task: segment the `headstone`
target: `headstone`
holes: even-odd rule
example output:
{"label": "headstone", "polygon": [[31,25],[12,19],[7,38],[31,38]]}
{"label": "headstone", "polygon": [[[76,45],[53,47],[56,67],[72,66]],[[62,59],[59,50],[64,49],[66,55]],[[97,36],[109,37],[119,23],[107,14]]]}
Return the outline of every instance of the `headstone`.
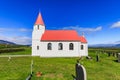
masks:
{"label": "headstone", "polygon": [[115,56],[116,58],[116,53],[112,53],[114,58]]}
{"label": "headstone", "polygon": [[109,51],[108,53],[108,57],[110,57],[111,53]]}
{"label": "headstone", "polygon": [[97,63],[99,60],[99,55],[97,53],[96,58]]}
{"label": "headstone", "polygon": [[31,80],[32,74],[31,74],[25,79],[27,80]]}
{"label": "headstone", "polygon": [[116,53],[116,57],[118,58],[118,53]]}
{"label": "headstone", "polygon": [[86,71],[83,65],[80,65],[80,63],[78,63],[75,65],[76,71],[76,80],[86,80]]}
{"label": "headstone", "polygon": [[120,53],[118,53],[118,61],[120,64]]}
{"label": "headstone", "polygon": [[92,57],[88,56],[87,55],[86,59],[92,60]]}

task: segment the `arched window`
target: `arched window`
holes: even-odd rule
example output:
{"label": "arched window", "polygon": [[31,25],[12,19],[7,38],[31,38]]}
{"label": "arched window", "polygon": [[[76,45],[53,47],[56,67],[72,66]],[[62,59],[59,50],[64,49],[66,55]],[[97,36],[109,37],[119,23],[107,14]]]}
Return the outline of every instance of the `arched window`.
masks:
{"label": "arched window", "polygon": [[39,50],[39,46],[37,46],[37,50]]}
{"label": "arched window", "polygon": [[74,47],[73,43],[70,43],[69,46],[69,50],[73,50],[74,48]]}
{"label": "arched window", "polygon": [[50,43],[48,43],[47,48],[48,50],[52,50],[52,44]]}
{"label": "arched window", "polygon": [[85,49],[84,48],[83,44],[82,46],[81,44],[81,50]]}
{"label": "arched window", "polygon": [[58,50],[63,50],[63,45],[64,44],[60,43],[58,45]]}

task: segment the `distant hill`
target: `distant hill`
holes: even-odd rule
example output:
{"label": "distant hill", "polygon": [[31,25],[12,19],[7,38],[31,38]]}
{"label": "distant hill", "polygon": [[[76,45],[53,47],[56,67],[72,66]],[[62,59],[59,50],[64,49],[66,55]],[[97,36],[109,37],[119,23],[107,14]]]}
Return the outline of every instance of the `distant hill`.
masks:
{"label": "distant hill", "polygon": [[17,45],[14,43],[9,41],[1,40],[0,39],[0,44],[8,44]]}
{"label": "distant hill", "polygon": [[120,47],[120,44],[117,44],[116,47]]}
{"label": "distant hill", "polygon": [[104,47],[102,48],[106,47],[110,47],[109,48],[111,47],[120,48],[120,44],[95,44],[93,45],[89,45],[89,47],[96,47],[94,48],[100,47]]}

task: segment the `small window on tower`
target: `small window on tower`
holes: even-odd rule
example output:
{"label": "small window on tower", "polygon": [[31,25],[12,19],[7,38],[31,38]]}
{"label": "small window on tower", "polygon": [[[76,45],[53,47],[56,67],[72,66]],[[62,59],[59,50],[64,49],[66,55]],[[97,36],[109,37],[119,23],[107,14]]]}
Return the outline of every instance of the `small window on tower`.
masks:
{"label": "small window on tower", "polygon": [[37,25],[38,31],[39,29],[39,25]]}
{"label": "small window on tower", "polygon": [[39,50],[39,46],[37,46],[37,50]]}

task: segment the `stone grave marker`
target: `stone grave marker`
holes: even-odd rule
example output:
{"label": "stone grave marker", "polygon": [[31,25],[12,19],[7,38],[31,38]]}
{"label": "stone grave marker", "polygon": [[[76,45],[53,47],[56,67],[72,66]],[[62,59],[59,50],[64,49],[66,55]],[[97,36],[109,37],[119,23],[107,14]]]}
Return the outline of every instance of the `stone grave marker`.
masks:
{"label": "stone grave marker", "polygon": [[75,76],[74,80],[86,80],[86,71],[84,67],[84,66],[79,63],[76,63],[75,67],[76,71],[76,78]]}
{"label": "stone grave marker", "polygon": [[112,56],[111,55],[110,51],[109,53],[108,51],[108,57]]}
{"label": "stone grave marker", "polygon": [[99,55],[97,53],[96,58],[97,63],[99,60]]}
{"label": "stone grave marker", "polygon": [[118,53],[118,61],[120,64],[120,53]]}

